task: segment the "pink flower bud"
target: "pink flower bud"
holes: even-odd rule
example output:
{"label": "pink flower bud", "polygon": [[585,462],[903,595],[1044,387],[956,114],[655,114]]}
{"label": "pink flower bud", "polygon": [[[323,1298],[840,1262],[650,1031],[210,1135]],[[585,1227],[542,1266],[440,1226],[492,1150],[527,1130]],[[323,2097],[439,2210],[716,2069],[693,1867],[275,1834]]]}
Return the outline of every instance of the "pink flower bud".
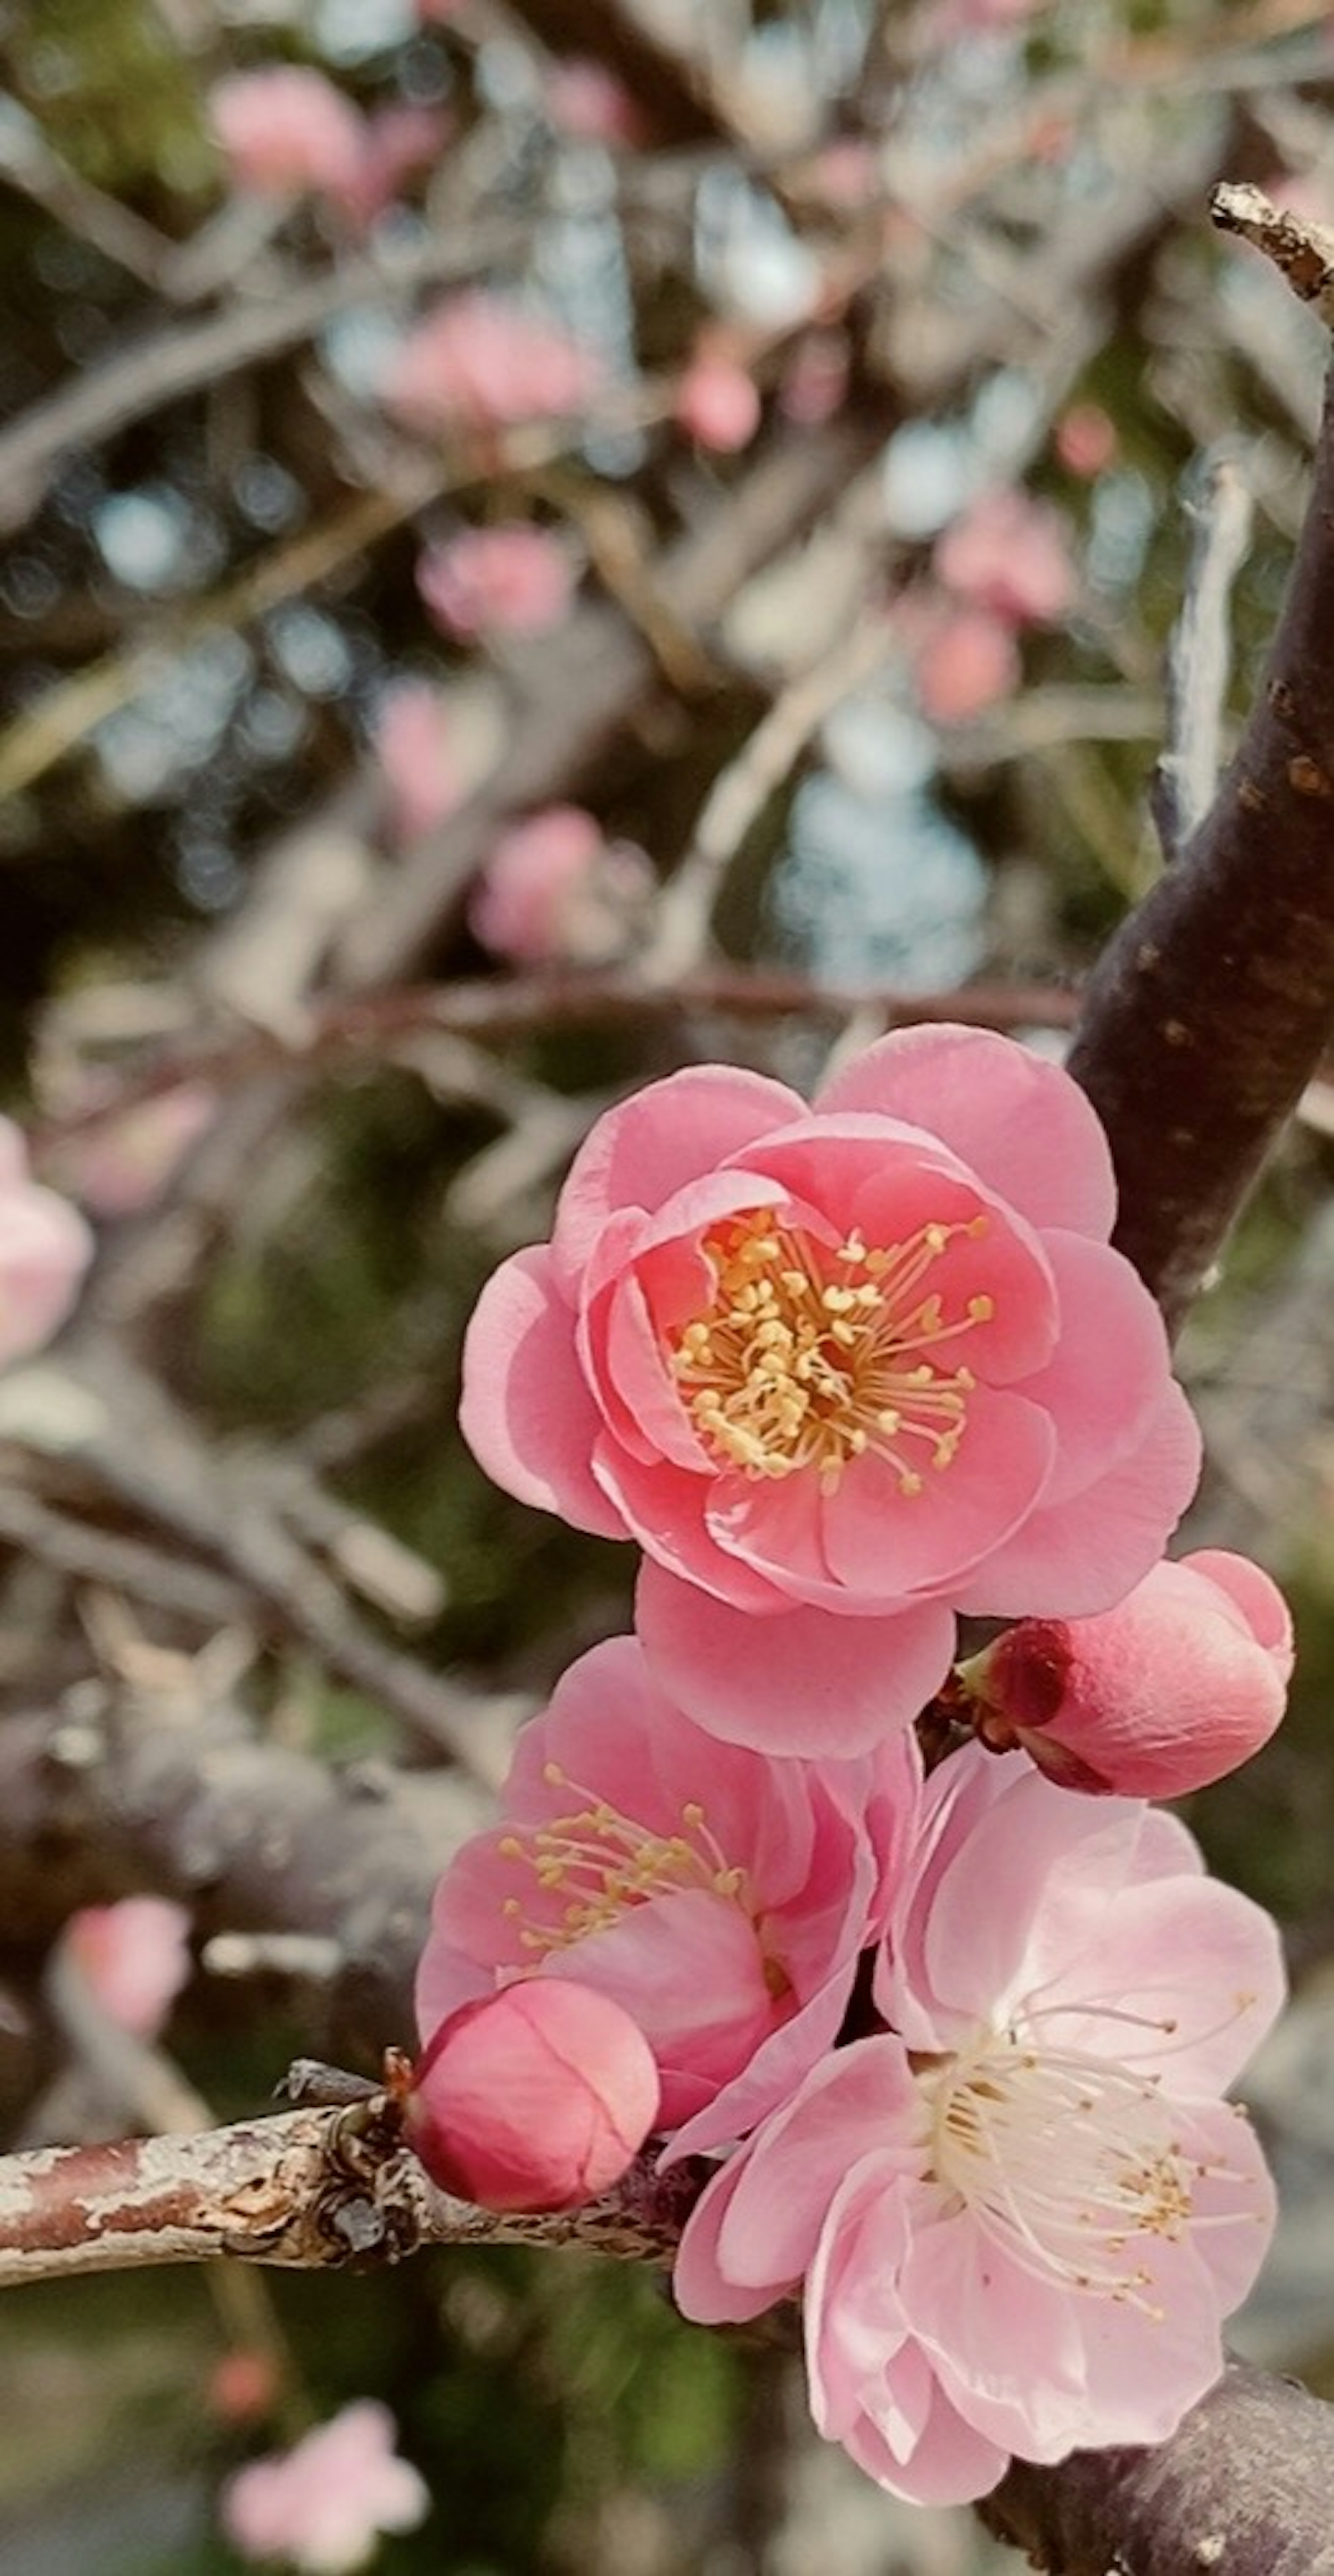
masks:
{"label": "pink flower bud", "polygon": [[659,2101],[658,2072],[648,2042],[627,2012],[610,1998],[567,1979],[538,1976],[461,2007],[438,2028],[417,2067],[404,2118],[408,2139],[432,2178],[448,2191],[497,2211],[547,2211],[573,2208],[607,2190],[627,2169],[654,2123]]}
{"label": "pink flower bud", "polygon": [[165,2023],[173,2001],[191,1977],[189,1942],[190,1916],[171,1900],[144,1895],[127,1897],[109,1905],[80,1908],[68,1919],[61,1937],[63,1947],[74,1960],[100,2008],[110,2020],[147,2042],[155,2039]]}
{"label": "pink flower bud", "polygon": [[1067,1788],[1151,1798],[1174,1798],[1215,1781],[1247,1759],[1269,1738],[1282,1714],[1293,1660],[1291,1619],[1280,1591],[1256,1565],[1229,1552],[1204,1551],[1177,1562],[1161,1562],[1113,1609],[1083,1620],[1023,1620],[958,1671],[979,1737],[995,1751],[1021,1745],[1048,1776]]}
{"label": "pink flower bud", "polygon": [[760,426],[762,408],[759,394],[749,374],[738,364],[727,358],[702,356],[694,360],[681,377],[676,391],[675,416],[680,426],[703,448],[720,453],[737,453],[751,442]]}

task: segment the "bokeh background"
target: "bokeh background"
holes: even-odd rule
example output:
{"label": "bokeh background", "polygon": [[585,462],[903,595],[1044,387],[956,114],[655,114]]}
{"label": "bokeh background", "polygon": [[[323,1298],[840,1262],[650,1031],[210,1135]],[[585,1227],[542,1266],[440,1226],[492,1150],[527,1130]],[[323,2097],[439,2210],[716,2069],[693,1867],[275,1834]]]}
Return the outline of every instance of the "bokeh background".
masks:
{"label": "bokeh background", "polygon": [[[1208,555],[1222,755],[1279,601],[1320,398],[1324,335],[1256,256],[1210,232],[1209,187],[1229,176],[1334,221],[1334,17],[1304,0],[305,0],[9,0],[0,10],[0,650],[0,1083],[44,1177],[88,1208],[100,1257],[72,1332],[0,1384],[0,1744],[76,1762],[81,1725],[238,1726],[379,1796],[391,1771],[445,1845],[479,1814],[514,1725],[578,1650],[627,1621],[631,1552],[574,1536],[488,1488],[454,1429],[461,1325],[496,1258],[542,1232],[569,1153],[610,1098],[682,1062],[723,1055],[805,1085],[906,995],[1061,1047],[1084,970],[1210,782],[1172,767],[1171,631]],[[564,2256],[491,2251],[423,2259],[384,2279],[139,2274],[10,2292],[0,2346],[0,2571],[17,2576],[209,2576],[237,2565],[215,2516],[226,2473],[357,2395],[383,2396],[436,2499],[429,2523],[382,2551],[399,2576],[966,2576],[1015,2564],[959,2516],[896,2509],[804,2429],[798,2364],[781,2348],[687,2330],[648,2274]],[[1183,1348],[1212,1455],[1192,1539],[1251,1551],[1294,1588],[1304,1654],[1282,1739],[1191,1813],[1215,1865],[1280,1913],[1299,1998],[1253,2089],[1288,2194],[1284,2234],[1238,2344],[1334,2395],[1334,1735],[1334,1089],[1315,1084]],[[60,1919],[100,1866],[71,1830],[0,1910],[0,2101],[8,2144],[147,2126],[174,2083],[216,2119],[258,2108],[289,2057],[325,2041],[332,1937],[293,1951],[199,1901],[189,1978],[146,2069],[100,2063],[61,1972]],[[131,1818],[102,1891],[184,1892],[192,1856],[134,1862]],[[446,306],[463,352],[414,338]],[[237,91],[237,77],[287,69],[298,90]],[[426,351],[416,406],[402,398],[403,349]]]}

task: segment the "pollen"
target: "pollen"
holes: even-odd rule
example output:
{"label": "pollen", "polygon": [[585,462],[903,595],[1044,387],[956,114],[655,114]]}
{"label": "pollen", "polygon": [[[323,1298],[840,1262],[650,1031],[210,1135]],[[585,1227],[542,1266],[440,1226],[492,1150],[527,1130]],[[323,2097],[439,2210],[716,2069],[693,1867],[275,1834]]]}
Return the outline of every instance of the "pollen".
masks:
{"label": "pollen", "polygon": [[777,1226],[769,1209],[732,1221],[702,1244],[715,1281],[708,1311],[684,1323],[670,1347],[670,1364],[699,1437],[712,1457],[752,1478],[778,1480],[799,1469],[814,1469],[825,1492],[835,1492],[848,1463],[871,1452],[892,1467],[905,1497],[923,1493],[931,1475],[949,1469],[964,1436],[975,1375],[954,1356],[960,1339],[993,1319],[996,1303],[987,1293],[970,1294],[953,1314],[929,1274],[951,1245],[986,1234],[986,1216],[959,1223],[927,1222],[900,1243],[868,1247],[857,1230],[832,1250],[799,1229]]}
{"label": "pollen", "polygon": [[572,1793],[569,1808],[536,1825],[508,1829],[496,1842],[497,1855],[521,1868],[528,1882],[526,1899],[510,1894],[500,1909],[534,1959],[568,1948],[595,1933],[611,1929],[631,1908],[696,1890],[735,1904],[755,1919],[748,1871],[729,1859],[711,1831],[704,1805],[693,1799],[682,1804],[674,1833],[657,1831],[569,1781],[559,1764],[547,1763],[543,1774],[547,1787]]}

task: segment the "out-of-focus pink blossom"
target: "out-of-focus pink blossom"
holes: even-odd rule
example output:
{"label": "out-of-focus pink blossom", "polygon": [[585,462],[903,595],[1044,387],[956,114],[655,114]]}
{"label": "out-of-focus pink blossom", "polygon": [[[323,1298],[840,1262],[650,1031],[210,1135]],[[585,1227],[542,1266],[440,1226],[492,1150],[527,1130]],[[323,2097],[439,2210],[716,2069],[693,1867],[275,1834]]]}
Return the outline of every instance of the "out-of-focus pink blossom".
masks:
{"label": "out-of-focus pink blossom", "polygon": [[608,2189],[624,2174],[655,2122],[659,2097],[658,2072],[651,2048],[630,2012],[610,1996],[565,1976],[512,1983],[456,2010],[435,2031],[416,2070],[405,2110],[405,2133],[428,2172],[444,2189],[496,2211],[572,2209]]}
{"label": "out-of-focus pink blossom", "polygon": [[572,416],[584,409],[601,384],[602,370],[594,353],[554,325],[482,291],[468,291],[443,302],[405,340],[388,367],[381,390],[386,406],[410,428],[426,436],[455,430],[479,435],[521,422]]}
{"label": "out-of-focus pink blossom", "polygon": [[830,331],[806,335],[794,350],[780,382],[777,399],[783,416],[798,426],[816,426],[833,417],[843,405],[849,380],[849,351],[843,334]]}
{"label": "out-of-focus pink blossom", "polygon": [[1276,1927],[1245,1897],[1204,1877],[1197,1848],[1178,1821],[1130,1800],[1111,1806],[1068,1796],[1014,1755],[994,1762],[974,1747],[943,1764],[928,1785],[922,1835],[901,1879],[873,1991],[888,2032],[831,2053],[711,2182],[688,2223],[675,2275],[685,2314],[706,2322],[753,2317],[804,2278],[808,2378],[815,2424],[885,2488],[923,2503],[963,2502],[990,2490],[1013,2456],[1050,2463],[1081,2447],[1162,2442],[1222,2372],[1221,2325],[1255,2280],[1274,2218],[1273,2190],[1251,2127],[1222,2097],[1277,2014],[1284,1990]]}
{"label": "out-of-focus pink blossom", "polygon": [[1094,479],[1113,462],[1118,450],[1118,433],[1110,416],[1098,403],[1086,402],[1073,405],[1060,416],[1055,427],[1053,443],[1058,460],[1069,473],[1088,479]]}
{"label": "out-of-focus pink blossom", "polygon": [[853,212],[873,201],[882,188],[881,160],[875,144],[864,138],[848,135],[825,145],[806,165],[802,190],[836,212]]}
{"label": "out-of-focus pink blossom", "polygon": [[633,844],[607,841],[595,819],[582,809],[557,805],[533,815],[504,834],[495,845],[472,895],[467,916],[475,936],[496,955],[525,966],[563,962],[591,965],[622,954],[657,882],[647,856]]}
{"label": "out-of-focus pink blossom", "polygon": [[107,1118],[63,1146],[53,1167],[56,1177],[96,1216],[110,1221],[133,1214],[153,1204],[218,1114],[218,1096],[212,1087],[202,1082],[183,1082],[131,1108],[119,1117]]}
{"label": "out-of-focus pink blossom", "polygon": [[248,2559],[284,2559],[305,2576],[345,2576],[369,2562],[380,2536],[416,2529],[429,2511],[430,2495],[418,2471],[395,2454],[396,2426],[388,2409],[376,2401],[359,2399],[287,2451],[252,2462],[227,2481],[221,2496],[221,2519],[229,2540]]}
{"label": "out-of-focus pink blossom", "polygon": [[390,793],[392,835],[399,844],[409,844],[442,823],[459,805],[463,792],[462,774],[452,746],[450,718],[446,696],[426,682],[404,682],[391,689],[382,701],[375,728],[375,746]]}
{"label": "out-of-focus pink blossom", "polygon": [[984,1743],[1001,1750],[1021,1745],[1048,1776],[1070,1789],[1156,1798],[1176,1798],[1217,1780],[1249,1758],[1272,1734],[1282,1715],[1293,1661],[1292,1622],[1281,1592],[1251,1561],[1224,1551],[1206,1551],[1155,1567],[1116,1607],[1086,1621],[1021,1621],[958,1671],[966,1706]]}
{"label": "out-of-focus pink blossom", "polygon": [[93,1249],[92,1237],[81,1215],[57,1193],[33,1182],[28,1173],[26,1147],[21,1131],[8,1120],[0,1119],[0,1368],[32,1352],[52,1336],[71,1310]]}
{"label": "out-of-focus pink blossom", "polygon": [[234,184],[253,193],[279,199],[313,192],[349,205],[356,200],[363,176],[366,136],[364,122],[356,108],[318,70],[295,66],[275,66],[225,78],[211,92],[210,113],[214,134],[226,156]]}
{"label": "out-of-focus pink blossom", "polygon": [[465,1344],[462,1426],[476,1457],[501,1487],[583,1529],[635,1538],[647,1554],[636,1599],[639,1632],[662,1688],[711,1732],[774,1752],[850,1756],[910,1721],[940,1684],[950,1658],[954,1612],[1071,1617],[1110,1607],[1156,1562],[1198,1476],[1199,1433],[1171,1370],[1162,1317],[1128,1262],[1109,1245],[1116,1195],[1106,1138],[1084,1095],[1061,1069],[1000,1036],[941,1024],[894,1033],[841,1069],[810,1108],[786,1086],[736,1067],[696,1065],[646,1088],[596,1122],[558,1200],[553,1242],[514,1255],[484,1289]]}
{"label": "out-of-focus pink blossom", "polygon": [[1050,504],[1035,499],[1013,487],[1002,487],[980,496],[943,534],[934,549],[933,568],[942,586],[967,602],[1017,626],[1057,620],[1068,612],[1077,598],[1078,584],[1064,520]]}
{"label": "out-of-focus pink blossom", "polygon": [[436,162],[452,129],[447,112],[429,106],[400,103],[378,108],[364,124],[359,172],[351,200],[353,208],[366,222],[399,197],[405,183]]}
{"label": "out-of-focus pink blossom", "polygon": [[637,1641],[626,1636],[593,1648],[561,1679],[547,1712],[522,1730],[503,1798],[501,1825],[466,1842],[441,1879],[417,1985],[418,2024],[425,2036],[464,2002],[508,1979],[568,1974],[612,1997],[636,2016],[662,2077],[661,2127],[678,2131],[681,2154],[731,2140],[784,2098],[835,2037],[851,1994],[859,1954],[874,1938],[919,1806],[920,1770],[914,1739],[905,1734],[861,1764],[781,1762],[714,1740],[684,1717],[652,1679]]}
{"label": "out-of-focus pink blossom", "polygon": [[644,139],[644,121],[638,105],[624,85],[604,64],[590,58],[569,56],[553,64],[546,78],[544,96],[551,123],[571,138],[613,145],[638,143]]}
{"label": "out-of-focus pink blossom", "polygon": [[966,721],[1015,694],[1021,675],[1021,662],[1012,624],[983,607],[963,607],[948,610],[925,628],[913,662],[913,677],[919,708],[931,722],[944,726]]}
{"label": "out-of-focus pink blossom", "polygon": [[543,633],[560,622],[570,605],[572,573],[568,552],[556,537],[537,527],[522,523],[466,531],[446,544],[431,548],[418,560],[416,585],[432,618],[446,632],[467,641],[482,636],[528,636]]}
{"label": "out-of-focus pink blossom", "polygon": [[732,359],[704,355],[691,362],[677,384],[674,410],[678,425],[702,447],[717,453],[737,453],[751,442],[759,427],[763,411],[759,393],[749,373]]}
{"label": "out-of-focus pink blossom", "polygon": [[107,2017],[146,2042],[157,2037],[173,2002],[190,1978],[189,1916],[177,1903],[150,1895],[128,1897],[108,1905],[79,1909],[69,1918],[61,1937],[63,1947]]}
{"label": "out-of-focus pink blossom", "polygon": [[229,2424],[249,2424],[272,2411],[280,2392],[280,2376],[274,2360],[266,2353],[251,2347],[239,2347],[221,2354],[210,2375],[205,2399],[210,2410],[219,2421]]}

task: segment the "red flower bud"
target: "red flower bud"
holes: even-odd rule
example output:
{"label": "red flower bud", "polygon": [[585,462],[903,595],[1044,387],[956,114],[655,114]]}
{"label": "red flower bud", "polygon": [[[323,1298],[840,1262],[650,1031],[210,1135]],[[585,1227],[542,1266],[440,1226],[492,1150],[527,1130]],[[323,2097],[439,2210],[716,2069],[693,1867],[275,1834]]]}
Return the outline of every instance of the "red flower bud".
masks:
{"label": "red flower bud", "polygon": [[1293,1660],[1291,1619],[1282,1596],[1267,1575],[1243,1557],[1206,1550],[1175,1563],[1162,1562],[1113,1609],[1083,1620],[1023,1620],[959,1670],[958,1678],[979,1738],[996,1751],[1022,1746],[1049,1777],[1069,1789],[1172,1799],[1211,1783],[1246,1760],[1269,1738],[1282,1714]]}
{"label": "red flower bud", "polygon": [[607,2190],[626,2170],[655,2122],[659,2096],[658,2070],[645,2037],[621,2005],[571,1980],[538,1976],[522,1980],[456,2011],[436,2030],[415,2071],[405,2110],[405,2134],[427,2171],[444,2189],[496,2211],[552,2211],[573,2208]]}

